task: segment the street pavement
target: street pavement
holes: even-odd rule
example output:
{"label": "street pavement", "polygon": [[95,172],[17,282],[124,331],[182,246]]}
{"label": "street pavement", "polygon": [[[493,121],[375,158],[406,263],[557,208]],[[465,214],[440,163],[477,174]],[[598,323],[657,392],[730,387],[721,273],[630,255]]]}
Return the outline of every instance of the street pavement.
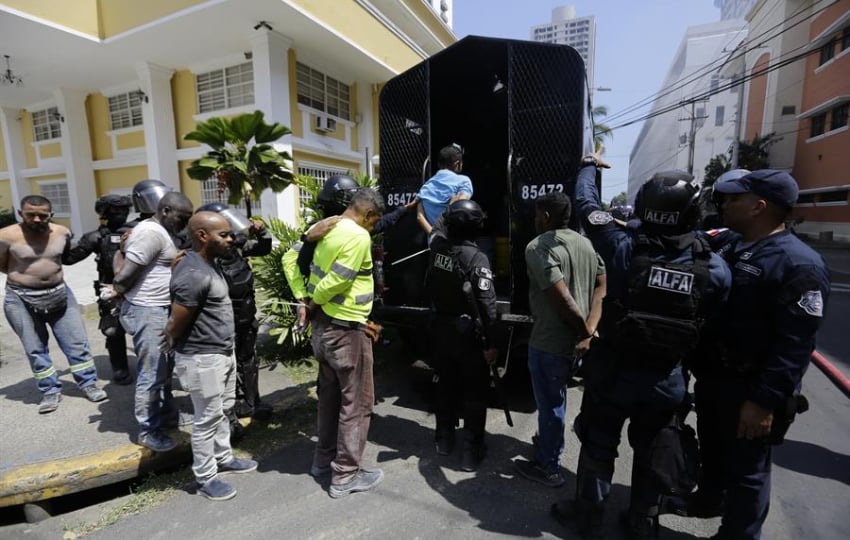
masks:
{"label": "street pavement", "polygon": [[[501,411],[492,408],[488,413],[489,456],[477,473],[460,472],[458,456],[437,458],[432,443],[434,419],[428,410],[427,373],[401,362],[381,372],[377,381],[378,402],[369,436],[365,464],[381,466],[387,477],[372,494],[355,494],[337,501],[327,495],[327,480],[319,482],[308,476],[314,439],[303,433],[293,443],[260,457],[260,469],[255,473],[228,477],[240,492],[234,500],[216,504],[185,490],[161,506],[126,517],[89,536],[96,539],[145,540],[149,539],[272,538],[441,538],[576,538],[547,515],[551,503],[574,494],[578,441],[568,429],[565,461],[567,485],[558,489],[545,488],[515,475],[510,460],[520,456],[529,457],[536,420],[528,390],[514,391],[511,399],[515,428],[506,427]],[[811,402],[811,410],[798,418],[788,434],[786,443],[774,450],[772,506],[763,539],[850,539],[850,402],[813,365],[804,379],[803,390]],[[850,293],[833,293],[819,341],[819,350],[849,375],[850,353],[846,337],[846,315],[850,315]],[[66,527],[85,521],[94,521],[117,502],[113,501],[32,524],[21,523],[0,526],[0,539],[61,539]],[[631,454],[623,435],[606,524],[615,539],[617,513],[627,505]],[[716,532],[719,521],[662,516],[662,539],[707,538]],[[580,387],[568,391],[568,421],[572,424],[581,400]],[[824,249],[831,268],[850,270],[846,250],[834,256]],[[32,426],[40,419],[30,414]],[[57,433],[75,433],[67,427]]]}

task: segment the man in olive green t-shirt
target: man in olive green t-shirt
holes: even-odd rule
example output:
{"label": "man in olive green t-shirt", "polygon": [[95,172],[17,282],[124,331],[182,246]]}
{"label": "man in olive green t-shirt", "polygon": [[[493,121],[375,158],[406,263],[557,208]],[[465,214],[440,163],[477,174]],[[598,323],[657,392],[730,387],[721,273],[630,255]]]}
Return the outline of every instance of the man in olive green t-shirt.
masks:
{"label": "man in olive green t-shirt", "polygon": [[535,322],[529,340],[528,362],[538,413],[538,439],[535,458],[531,461],[520,459],[515,461],[516,470],[525,477],[551,487],[560,487],[565,481],[560,469],[560,457],[564,447],[564,440],[567,382],[580,356],[587,350],[601,315],[602,302],[606,289],[604,264],[588,239],[567,227],[571,211],[570,199],[562,193],[550,193],[536,200],[535,227],[540,234],[529,243],[525,251],[529,284],[529,301]]}

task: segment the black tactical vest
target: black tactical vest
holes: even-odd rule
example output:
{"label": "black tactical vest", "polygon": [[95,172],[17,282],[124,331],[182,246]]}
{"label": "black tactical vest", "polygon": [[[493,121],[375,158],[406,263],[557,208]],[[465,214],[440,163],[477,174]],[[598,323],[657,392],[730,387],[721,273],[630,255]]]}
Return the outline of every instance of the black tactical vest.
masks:
{"label": "black tactical vest", "polygon": [[650,368],[669,369],[685,359],[697,345],[704,320],[701,303],[710,282],[709,265],[711,254],[710,248],[703,240],[694,238],[692,245],[693,260],[687,263],[677,263],[665,262],[657,258],[664,253],[650,245],[644,237],[639,237],[633,251],[628,276],[628,287],[625,297],[608,314],[613,317],[613,327],[608,325],[609,338],[613,338],[614,343],[622,358],[639,359],[639,364]]}
{"label": "black tactical vest", "polygon": [[468,267],[473,253],[464,254],[464,246],[454,245],[444,236],[438,234],[433,239],[430,248],[431,252],[429,266],[426,278],[426,288],[432,303],[438,314],[458,316],[471,313],[469,303],[463,292],[463,284],[469,272]]}
{"label": "black tactical vest", "polygon": [[114,272],[113,263],[115,255],[120,250],[120,243],[121,233],[111,231],[107,226],[102,226],[98,228],[99,238],[98,252],[96,255],[96,266],[98,274],[98,280],[103,284],[112,284],[114,280]]}
{"label": "black tactical vest", "polygon": [[256,314],[256,308],[254,298],[254,274],[248,262],[235,250],[234,252],[220,258],[219,263],[229,288],[229,295],[233,305],[236,324],[244,324],[248,322],[252,322]]}

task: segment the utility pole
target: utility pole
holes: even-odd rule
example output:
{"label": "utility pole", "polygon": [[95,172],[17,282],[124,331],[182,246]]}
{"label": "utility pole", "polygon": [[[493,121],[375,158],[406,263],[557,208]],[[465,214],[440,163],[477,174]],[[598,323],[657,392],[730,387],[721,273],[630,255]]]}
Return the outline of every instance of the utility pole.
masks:
{"label": "utility pole", "polygon": [[[735,135],[732,150],[731,169],[737,169],[739,160],[739,151],[741,135],[741,130],[743,114],[743,106],[744,86],[741,82],[737,87],[738,94],[737,101],[737,107],[735,121]],[[744,74],[742,72],[735,77],[742,82]]]}
{"label": "utility pole", "polygon": [[690,118],[680,119],[680,121],[690,121],[690,126],[688,138],[689,149],[688,160],[688,173],[693,175],[693,170],[695,154],[696,133],[697,127],[696,122],[699,120],[709,118],[705,115],[697,117],[695,113],[695,106],[697,102],[708,102],[707,98],[699,100],[690,100],[691,110]]}

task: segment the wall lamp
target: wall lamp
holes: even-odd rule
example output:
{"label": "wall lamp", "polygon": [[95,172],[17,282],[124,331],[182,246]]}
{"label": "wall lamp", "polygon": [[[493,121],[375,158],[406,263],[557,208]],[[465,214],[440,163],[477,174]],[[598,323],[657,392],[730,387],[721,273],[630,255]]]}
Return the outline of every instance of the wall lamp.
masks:
{"label": "wall lamp", "polygon": [[63,115],[58,112],[54,112],[50,114],[50,118],[53,120],[59,121],[63,123],[65,122],[65,119]]}
{"label": "wall lamp", "polygon": [[140,89],[138,89],[138,90],[131,92],[132,95],[147,103],[149,102],[149,98],[148,97],[144,91]]}

